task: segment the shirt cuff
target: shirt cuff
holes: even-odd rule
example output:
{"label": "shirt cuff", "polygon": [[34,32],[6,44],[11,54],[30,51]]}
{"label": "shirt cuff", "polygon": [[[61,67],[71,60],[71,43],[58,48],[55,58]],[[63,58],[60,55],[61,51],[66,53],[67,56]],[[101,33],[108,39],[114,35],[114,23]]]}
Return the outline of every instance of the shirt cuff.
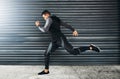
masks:
{"label": "shirt cuff", "polygon": [[45,32],[45,30],[43,28],[39,27],[38,27],[41,32]]}

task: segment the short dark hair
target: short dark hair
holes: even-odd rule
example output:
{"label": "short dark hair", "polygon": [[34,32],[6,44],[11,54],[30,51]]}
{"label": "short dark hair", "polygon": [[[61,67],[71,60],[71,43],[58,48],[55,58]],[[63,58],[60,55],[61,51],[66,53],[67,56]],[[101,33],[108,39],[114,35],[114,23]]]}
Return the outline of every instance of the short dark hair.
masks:
{"label": "short dark hair", "polygon": [[41,13],[41,17],[43,14],[47,14],[51,15],[50,11],[46,10],[45,10]]}

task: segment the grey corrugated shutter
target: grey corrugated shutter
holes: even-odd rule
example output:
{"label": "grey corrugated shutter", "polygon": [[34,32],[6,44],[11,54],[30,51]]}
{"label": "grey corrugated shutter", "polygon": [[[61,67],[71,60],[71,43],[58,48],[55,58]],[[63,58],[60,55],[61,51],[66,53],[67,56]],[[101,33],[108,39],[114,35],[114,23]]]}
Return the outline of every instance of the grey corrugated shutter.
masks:
{"label": "grey corrugated shutter", "polygon": [[79,36],[77,37],[73,37],[71,31],[65,28],[62,28],[63,33],[66,35],[71,44],[75,47],[77,47],[85,45],[94,44],[100,47],[101,49],[101,53],[90,53],[87,51],[80,55],[71,55],[64,50],[63,48],[59,48],[56,52],[52,53],[51,58],[51,64],[120,64],[120,60],[119,41],[118,10],[117,0],[0,0],[0,64],[43,64],[44,58],[44,52],[48,45],[50,41],[50,35],[46,33],[42,33],[35,27],[34,22],[37,20],[41,20],[42,24],[45,23],[40,15],[40,14],[44,9],[48,9],[49,10],[54,14],[58,16],[63,20],[71,25],[78,30],[79,34]]}

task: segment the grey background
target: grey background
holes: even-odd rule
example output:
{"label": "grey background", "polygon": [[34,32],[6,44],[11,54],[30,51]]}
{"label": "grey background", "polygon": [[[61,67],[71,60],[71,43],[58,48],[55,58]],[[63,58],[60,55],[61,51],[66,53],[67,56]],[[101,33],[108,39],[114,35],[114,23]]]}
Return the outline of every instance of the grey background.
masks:
{"label": "grey background", "polygon": [[54,14],[58,16],[64,21],[76,28],[79,33],[79,37],[74,37],[73,38],[72,33],[69,29],[63,28],[62,29],[63,33],[65,34],[70,42],[74,47],[85,46],[91,44],[91,43],[96,45],[100,47],[102,52],[98,53],[92,52],[91,51],[83,52],[83,54],[79,55],[71,55],[64,50],[63,48],[59,48],[56,52],[52,53],[51,58],[51,64],[56,65],[54,64],[67,65],[82,65],[87,64],[91,65],[96,64],[120,64],[119,40],[118,35],[119,35],[118,16],[118,4],[117,0],[4,0],[6,1],[2,0],[0,2],[0,64],[43,64],[44,58],[44,51],[47,47],[50,41],[50,35],[46,33],[42,33],[35,27],[34,23],[36,20],[40,20],[44,25],[44,22],[40,14],[44,9],[48,9],[49,10]]}

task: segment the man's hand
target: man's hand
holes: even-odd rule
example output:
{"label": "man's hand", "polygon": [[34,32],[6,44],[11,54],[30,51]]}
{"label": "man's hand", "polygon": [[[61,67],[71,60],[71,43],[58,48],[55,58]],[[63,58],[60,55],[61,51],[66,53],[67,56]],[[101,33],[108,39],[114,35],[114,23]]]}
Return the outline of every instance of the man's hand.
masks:
{"label": "man's hand", "polygon": [[38,28],[40,25],[40,21],[36,21],[35,24]]}
{"label": "man's hand", "polygon": [[77,30],[74,30],[73,32],[73,36],[78,36],[78,34]]}

